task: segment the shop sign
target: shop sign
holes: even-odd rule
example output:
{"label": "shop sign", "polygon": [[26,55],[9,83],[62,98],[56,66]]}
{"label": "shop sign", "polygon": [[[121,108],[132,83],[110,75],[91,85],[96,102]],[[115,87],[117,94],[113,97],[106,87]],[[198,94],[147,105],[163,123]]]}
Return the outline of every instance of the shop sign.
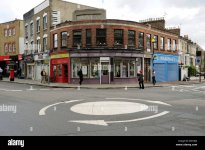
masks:
{"label": "shop sign", "polygon": [[69,57],[69,54],[67,53],[65,54],[61,54],[51,55],[51,59],[65,58]]}
{"label": "shop sign", "polygon": [[100,61],[103,62],[109,62],[110,61],[110,57],[100,57]]}

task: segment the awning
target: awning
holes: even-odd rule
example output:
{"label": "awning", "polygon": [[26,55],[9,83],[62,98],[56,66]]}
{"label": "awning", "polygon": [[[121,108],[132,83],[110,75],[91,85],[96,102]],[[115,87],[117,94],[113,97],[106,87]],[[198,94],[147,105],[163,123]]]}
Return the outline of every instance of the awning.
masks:
{"label": "awning", "polygon": [[10,57],[11,56],[0,56],[0,61],[6,61],[11,60]]}

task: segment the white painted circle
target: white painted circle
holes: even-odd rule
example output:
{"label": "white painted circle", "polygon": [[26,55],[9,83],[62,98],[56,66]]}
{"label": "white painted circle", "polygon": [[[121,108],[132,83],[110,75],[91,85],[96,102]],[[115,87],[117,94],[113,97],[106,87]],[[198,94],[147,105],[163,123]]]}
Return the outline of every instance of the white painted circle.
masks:
{"label": "white painted circle", "polygon": [[76,113],[87,115],[96,115],[100,116],[107,115],[112,115],[129,114],[134,113],[146,110],[148,109],[148,106],[143,104],[138,103],[126,102],[107,101],[106,101],[101,101],[103,102],[94,102],[84,103],[78,104],[72,107],[71,110],[72,111]]}

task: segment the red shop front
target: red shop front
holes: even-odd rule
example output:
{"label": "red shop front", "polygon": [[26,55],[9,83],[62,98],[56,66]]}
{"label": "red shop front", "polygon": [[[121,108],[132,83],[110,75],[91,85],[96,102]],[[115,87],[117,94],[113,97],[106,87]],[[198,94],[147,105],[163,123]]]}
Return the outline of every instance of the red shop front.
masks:
{"label": "red shop front", "polygon": [[70,83],[70,61],[69,54],[67,53],[62,53],[60,54],[52,54],[51,56],[50,73],[51,78],[51,82],[58,83]]}

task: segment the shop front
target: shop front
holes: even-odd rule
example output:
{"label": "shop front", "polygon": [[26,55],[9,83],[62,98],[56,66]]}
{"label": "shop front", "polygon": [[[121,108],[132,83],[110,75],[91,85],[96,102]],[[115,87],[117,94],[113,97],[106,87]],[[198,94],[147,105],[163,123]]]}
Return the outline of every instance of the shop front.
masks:
{"label": "shop front", "polygon": [[159,82],[169,82],[178,81],[179,79],[179,64],[178,66],[179,56],[177,55],[172,55],[156,53],[155,55],[154,66],[155,73],[156,77],[156,81]]}
{"label": "shop front", "polygon": [[70,61],[69,54],[67,53],[59,53],[57,54],[51,54],[50,67],[50,81],[56,83],[70,83]]}
{"label": "shop front", "polygon": [[124,52],[126,51],[118,52],[107,51],[105,52],[93,51],[91,52],[81,51],[77,53],[73,51],[71,53],[70,51],[71,63],[71,83],[76,84],[80,83],[79,82],[78,72],[79,68],[82,68],[84,79],[83,83],[86,84],[110,84],[131,83],[136,83],[137,81],[137,74],[142,70],[143,62],[143,55],[132,52]]}
{"label": "shop front", "polygon": [[24,74],[25,74],[25,78],[34,80],[34,74],[35,76],[34,70],[34,66],[35,66],[33,54],[29,54],[31,55],[25,55],[24,60],[25,65],[23,66],[26,68],[21,69],[25,71]]}
{"label": "shop front", "polygon": [[11,58],[10,60],[10,56],[0,56],[0,67],[2,68],[3,72],[3,76],[8,76],[9,68],[8,67],[8,63],[9,65]]}

